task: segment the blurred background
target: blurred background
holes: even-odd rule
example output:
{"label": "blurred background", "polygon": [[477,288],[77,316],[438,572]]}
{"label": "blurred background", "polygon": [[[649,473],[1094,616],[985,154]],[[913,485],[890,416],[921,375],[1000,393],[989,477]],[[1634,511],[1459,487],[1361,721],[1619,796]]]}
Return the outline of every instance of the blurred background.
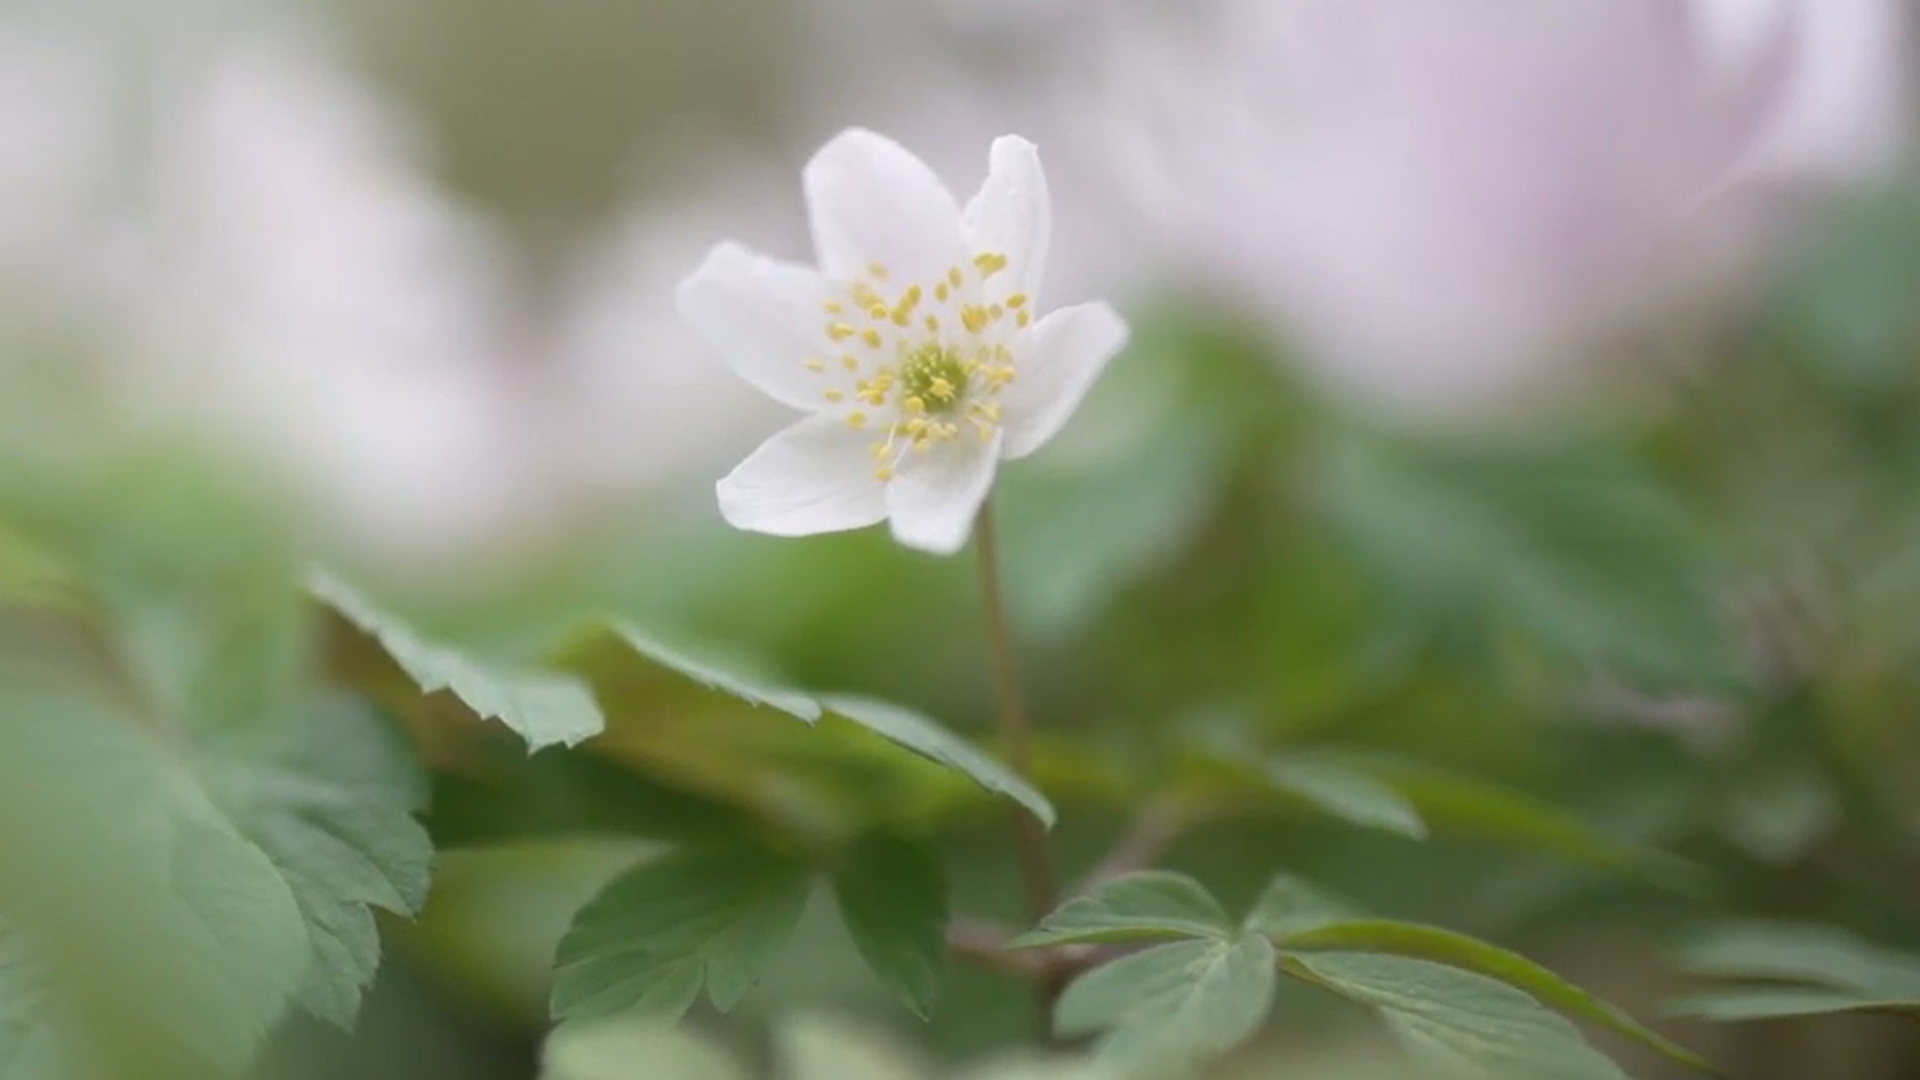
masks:
{"label": "blurred background", "polygon": [[[899,700],[990,744],[991,690],[967,566],[902,551],[875,532],[785,542],[728,531],[711,486],[785,418],[697,344],[672,310],[672,288],[720,240],[807,259],[800,165],[842,127],[871,126],[921,154],[963,197],[982,179],[991,138],[1017,132],[1039,144],[1056,203],[1047,305],[1106,297],[1134,324],[1134,341],[1057,443],[1004,474],[1001,536],[1064,865],[1085,871],[1142,806],[1183,808],[1168,860],[1243,905],[1278,868],[1309,875],[1385,913],[1460,928],[1523,949],[1647,1017],[1690,988],[1670,935],[1737,916],[1816,922],[1920,953],[1920,230],[1920,179],[1911,171],[1916,13],[1900,0],[926,0],[175,0],[7,0],[0,8],[0,550],[6,671],[63,663],[61,596],[180,581],[225,596],[244,571],[321,563],[379,592],[442,638],[500,657],[548,657],[587,615],[616,615],[725,648],[801,685]],[[644,807],[614,823],[579,808],[602,789],[695,817],[789,805],[792,753],[698,730],[699,709],[663,691],[610,709],[605,740],[525,758],[443,700],[372,694],[404,719],[434,780],[435,886],[422,920],[383,924],[387,961],[353,1035],[297,1019],[271,1039],[261,1077],[534,1077],[554,944],[576,906],[663,836]],[[1029,1008],[992,975],[958,970],[932,1023],[908,1018],[871,984],[831,918],[809,917],[798,942],[736,1016],[695,1020],[753,1058],[767,1020],[804,1005],[899,1031],[939,1062],[973,1062],[1024,1036]],[[1851,1016],[1672,1029],[1743,1077],[1920,1077],[1920,1033],[1896,1019]],[[1303,750],[1372,755],[1433,832],[1425,843],[1358,827],[1236,780],[1230,766]],[[1377,1068],[1384,1037],[1354,1012],[1302,999],[1228,1073],[1280,1077]],[[998,813],[924,810],[964,909],[1013,918],[1016,890]],[[905,773],[807,806],[841,828],[880,814]],[[366,687],[364,641],[326,621],[327,680]],[[1657,850],[1689,861],[1684,887],[1625,853]]]}

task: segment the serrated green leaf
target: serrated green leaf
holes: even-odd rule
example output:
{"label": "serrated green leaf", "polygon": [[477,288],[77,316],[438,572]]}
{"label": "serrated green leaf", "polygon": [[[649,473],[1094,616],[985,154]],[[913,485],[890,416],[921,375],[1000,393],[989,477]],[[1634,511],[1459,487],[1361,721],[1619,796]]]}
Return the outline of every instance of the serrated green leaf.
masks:
{"label": "serrated green leaf", "polygon": [[[614,701],[637,692],[635,677],[648,672],[618,668],[634,657],[659,670],[754,706],[763,706],[811,725],[829,722],[817,745],[824,757],[866,755],[876,735],[889,754],[895,747],[958,773],[992,794],[1013,799],[1050,826],[1055,818],[1052,806],[1032,785],[1005,766],[928,717],[895,704],[849,695],[822,698],[740,675],[729,667],[668,646],[627,625],[616,623],[607,625],[611,635],[592,635],[582,641],[572,661],[592,669],[595,678]],[[753,718],[730,709],[728,719],[749,724]],[[750,726],[735,726],[745,741],[753,742]]]}
{"label": "serrated green leaf", "polygon": [[906,749],[966,775],[988,791],[1015,800],[1051,829],[1056,820],[1055,810],[1046,797],[1016,773],[925,716],[890,703],[849,696],[826,697],[821,703],[834,715],[853,722]]}
{"label": "serrated green leaf", "polygon": [[1154,1077],[1184,1072],[1207,1059],[1226,1053],[1250,1037],[1270,1012],[1276,983],[1275,954],[1270,942],[1260,935],[1242,934],[1231,939],[1178,942],[1159,946],[1094,969],[1070,985],[1059,1001],[1055,1016],[1055,1030],[1065,1038],[1104,1032],[1099,1043],[1100,1059],[1127,1074]]}
{"label": "serrated green leaf", "polygon": [[810,874],[805,865],[759,851],[684,852],[636,867],[616,879],[579,911],[559,946],[552,1003],[555,1016],[566,1021],[592,1020],[624,1013],[647,1019],[674,1020],[691,1006],[703,985],[715,1006],[726,1012],[759,979],[790,936],[806,904]]}
{"label": "serrated green leaf", "polygon": [[614,1021],[563,1025],[551,1034],[543,1052],[540,1080],[748,1080],[749,1074],[733,1059],[705,1039],[668,1027],[642,1023]]}
{"label": "serrated green leaf", "polygon": [[305,1008],[340,1027],[352,1027],[362,995],[377,971],[381,948],[373,908],[404,916],[416,915],[425,903],[433,854],[431,842],[415,815],[426,809],[426,782],[402,736],[355,699],[320,698],[270,746],[256,755],[216,758],[205,769],[210,792],[268,859],[287,884],[306,924],[314,958],[299,997]]}
{"label": "serrated green leaf", "polygon": [[1521,990],[1545,1005],[1638,1042],[1692,1068],[1710,1072],[1717,1071],[1702,1058],[1640,1024],[1623,1011],[1568,982],[1547,969],[1518,954],[1455,932],[1421,925],[1383,920],[1357,920],[1328,924],[1287,935],[1277,942],[1286,956],[1317,952],[1342,952],[1384,954],[1429,961],[1477,973]]}
{"label": "serrated green leaf", "polygon": [[312,593],[366,633],[371,634],[424,693],[450,691],[478,715],[499,721],[521,736],[534,751],[556,744],[575,745],[604,731],[605,719],[589,687],[578,678],[553,672],[507,669],[481,662],[453,648],[427,640],[399,618],[378,608],[343,582],[324,574],[316,574],[310,584]]}
{"label": "serrated green leaf", "polygon": [[872,836],[853,846],[832,877],[841,917],[858,950],[875,973],[923,1020],[930,1016],[946,971],[947,884],[936,856],[923,845],[885,836]]}
{"label": "serrated green leaf", "polygon": [[[207,819],[244,840],[232,859],[254,859],[297,909],[305,961],[297,998],[311,1013],[349,1028],[379,964],[380,944],[372,908],[412,916],[424,903],[432,854],[430,841],[415,815],[426,807],[426,783],[405,740],[357,699],[308,697],[309,655],[306,611],[282,566],[272,585],[235,581],[231,588],[179,595],[157,590],[117,597],[115,607],[147,721],[178,734],[177,756],[191,774],[179,789],[206,806]],[[337,582],[318,585],[356,602]],[[243,975],[255,965],[241,957],[233,970]],[[239,939],[238,929],[219,936]]]}
{"label": "serrated green leaf", "polygon": [[0,1056],[45,1057],[48,1038],[60,1043],[56,1057],[98,1053],[103,1061],[146,1059],[153,1069],[194,1068],[205,1074],[234,1074],[245,1067],[268,1030],[282,1017],[313,962],[306,928],[289,884],[263,851],[242,835],[173,748],[164,748],[141,728],[75,698],[8,695],[0,705],[7,745],[0,747],[0,861],[7,865],[6,896],[16,918],[10,952],[49,972],[47,983],[74,984],[59,1000],[37,999],[60,1012],[0,1030],[28,1041],[0,1047]]}
{"label": "serrated green leaf", "polygon": [[[1920,956],[1883,949],[1834,927],[1779,923],[1749,922],[1716,927],[1698,934],[1678,950],[1678,962],[1690,974],[1733,981],[1736,985],[1711,990],[1672,1004],[1669,1011],[1724,1020],[1755,1019],[1849,1011],[1920,1014]],[[1737,985],[1746,979],[1757,985]]]}
{"label": "serrated green leaf", "polygon": [[1489,1076],[1517,1080],[1627,1080],[1618,1066],[1588,1044],[1570,1023],[1515,988],[1484,976],[1424,960],[1378,954],[1330,952],[1287,956],[1285,963],[1288,971],[1345,997],[1379,1010],[1400,1042],[1421,1062],[1459,1080],[1488,1080]]}
{"label": "serrated green leaf", "polygon": [[1304,799],[1328,814],[1359,826],[1378,829],[1414,839],[1425,839],[1428,830],[1415,807],[1399,792],[1351,762],[1326,754],[1304,753],[1285,756],[1268,764],[1266,776],[1276,788]]}
{"label": "serrated green leaf", "polygon": [[1146,871],[1117,878],[1100,886],[1092,893],[1069,901],[1044,919],[1038,928],[1016,938],[1009,947],[1024,948],[1073,943],[1113,943],[1175,938],[1224,939],[1232,934],[1231,919],[1202,884],[1185,875],[1164,871]]}
{"label": "serrated green leaf", "polygon": [[752,705],[769,707],[811,724],[821,717],[820,703],[804,693],[755,680],[729,670],[723,665],[670,645],[628,623],[614,622],[609,627],[626,646],[644,658],[708,688],[729,694]]}
{"label": "serrated green leaf", "polygon": [[1243,926],[1249,932],[1262,934],[1272,939],[1282,939],[1327,925],[1360,918],[1361,914],[1356,907],[1295,876],[1280,873],[1273,878],[1252,907]]}

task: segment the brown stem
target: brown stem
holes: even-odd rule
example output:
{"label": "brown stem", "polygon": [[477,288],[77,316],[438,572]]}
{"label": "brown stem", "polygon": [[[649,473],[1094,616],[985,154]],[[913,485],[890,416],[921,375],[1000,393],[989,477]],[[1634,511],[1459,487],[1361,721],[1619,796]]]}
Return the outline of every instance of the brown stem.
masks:
{"label": "brown stem", "polygon": [[[991,659],[1000,707],[1000,730],[1009,766],[1024,779],[1032,780],[1032,729],[1025,713],[998,565],[998,553],[993,511],[990,503],[982,508],[976,525],[975,542],[986,617]],[[1043,824],[1023,809],[1015,808],[1016,844],[1029,917],[1034,924],[1051,912],[1057,895],[1056,881]]]}
{"label": "brown stem", "polygon": [[948,952],[955,959],[981,969],[1029,980],[1039,980],[1044,976],[1047,965],[1044,951],[1012,951],[1005,947],[1013,935],[1004,927],[980,921],[962,918],[949,923],[946,934]]}
{"label": "brown stem", "polygon": [[1173,802],[1163,801],[1150,804],[1142,811],[1101,862],[1070,889],[1069,895],[1080,895],[1090,892],[1115,878],[1151,868],[1188,827],[1188,816]]}
{"label": "brown stem", "polygon": [[[1004,600],[993,511],[990,502],[982,507],[975,529],[975,543],[986,618],[990,655],[1000,707],[1000,730],[1009,766],[1023,779],[1032,780],[1032,728],[1024,710],[1017,665]],[[1020,807],[1013,808],[1016,849],[1029,919],[1035,925],[1052,911],[1057,895],[1057,883],[1043,823]],[[1065,986],[1065,974],[1044,966],[1036,973],[1042,1035],[1050,1034],[1052,1008]]]}

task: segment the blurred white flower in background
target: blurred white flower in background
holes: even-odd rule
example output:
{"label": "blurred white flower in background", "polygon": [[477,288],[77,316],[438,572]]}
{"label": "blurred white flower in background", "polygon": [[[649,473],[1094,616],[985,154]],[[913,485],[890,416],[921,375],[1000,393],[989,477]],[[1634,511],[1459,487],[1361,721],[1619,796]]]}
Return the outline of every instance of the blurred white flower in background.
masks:
{"label": "blurred white flower in background", "polygon": [[[1122,109],[1144,118],[1122,172],[1148,182],[1143,203],[1206,283],[1281,325],[1311,368],[1365,401],[1418,412],[1474,412],[1567,375],[1569,362],[1607,343],[1613,331],[1676,307],[1761,249],[1775,226],[1763,196],[1739,185],[1782,179],[1760,164],[1819,169],[1823,147],[1844,156],[1891,136],[1837,100],[1857,91],[1879,100],[1879,87],[1832,75],[1869,35],[1823,26],[1833,9],[1743,13],[1753,23],[1713,22],[1686,0],[1566,0],[1548,5],[1489,0],[1228,0],[1216,20],[1124,26],[1106,90],[1126,97]],[[1867,51],[1899,49],[1898,36]]]}
{"label": "blurred white flower in background", "polygon": [[503,431],[512,431],[513,371],[502,350],[506,295],[499,257],[482,225],[458,212],[417,171],[414,153],[384,107],[306,38],[250,35],[230,45],[180,98],[181,109],[154,122],[149,195],[134,226],[141,239],[131,293],[118,300],[131,314],[131,336],[123,345],[135,396],[158,420],[176,415],[237,440],[320,506],[320,524],[351,544],[430,563],[480,535],[507,537],[537,515],[512,504],[532,486]]}
{"label": "blurred white flower in background", "polygon": [[100,59],[77,37],[26,24],[0,22],[0,132],[7,134],[0,142],[0,267],[0,292],[53,282],[33,282],[73,238],[107,176],[111,150],[107,74]]}
{"label": "blurred white flower in background", "polygon": [[552,332],[553,384],[542,423],[560,475],[570,477],[583,503],[606,507],[631,502],[637,493],[668,492],[683,486],[709,492],[711,474],[745,454],[787,411],[715,363],[674,308],[674,288],[720,233],[743,230],[797,247],[805,231],[787,171],[757,160],[732,158],[702,162],[700,189],[641,199],[602,250],[584,257],[565,293],[570,306]]}
{"label": "blurred white flower in background", "polygon": [[1871,181],[1898,165],[1911,134],[1913,85],[1910,67],[1914,23],[1906,0],[1694,0],[1710,44],[1724,69],[1736,73],[1757,61],[1769,37],[1786,27],[1796,43],[1783,97],[1765,123],[1745,163],[1746,170],[1802,183]]}
{"label": "blurred white flower in background", "polygon": [[53,19],[1,28],[0,117],[30,138],[0,153],[0,324],[63,318],[99,378],[105,423],[195,430],[285,493],[322,549],[394,571],[464,573],[535,552],[610,503],[620,511],[744,449],[733,435],[763,426],[765,403],[707,365],[671,310],[673,284],[705,243],[693,231],[724,214],[736,223],[761,196],[754,166],[713,167],[700,193],[637,210],[613,243],[576,261],[548,307],[533,306],[490,222],[456,204],[425,170],[420,146],[389,103],[352,75],[312,25],[277,22],[224,32],[163,70],[113,63],[103,43]]}

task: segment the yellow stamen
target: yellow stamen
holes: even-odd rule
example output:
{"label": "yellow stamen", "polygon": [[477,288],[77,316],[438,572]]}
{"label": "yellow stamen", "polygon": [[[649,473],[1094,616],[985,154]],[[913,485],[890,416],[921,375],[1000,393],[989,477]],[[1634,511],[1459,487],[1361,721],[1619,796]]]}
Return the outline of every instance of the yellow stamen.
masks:
{"label": "yellow stamen", "polygon": [[1006,255],[997,253],[983,253],[975,257],[974,262],[983,279],[988,279],[1008,266],[1009,260]]}

